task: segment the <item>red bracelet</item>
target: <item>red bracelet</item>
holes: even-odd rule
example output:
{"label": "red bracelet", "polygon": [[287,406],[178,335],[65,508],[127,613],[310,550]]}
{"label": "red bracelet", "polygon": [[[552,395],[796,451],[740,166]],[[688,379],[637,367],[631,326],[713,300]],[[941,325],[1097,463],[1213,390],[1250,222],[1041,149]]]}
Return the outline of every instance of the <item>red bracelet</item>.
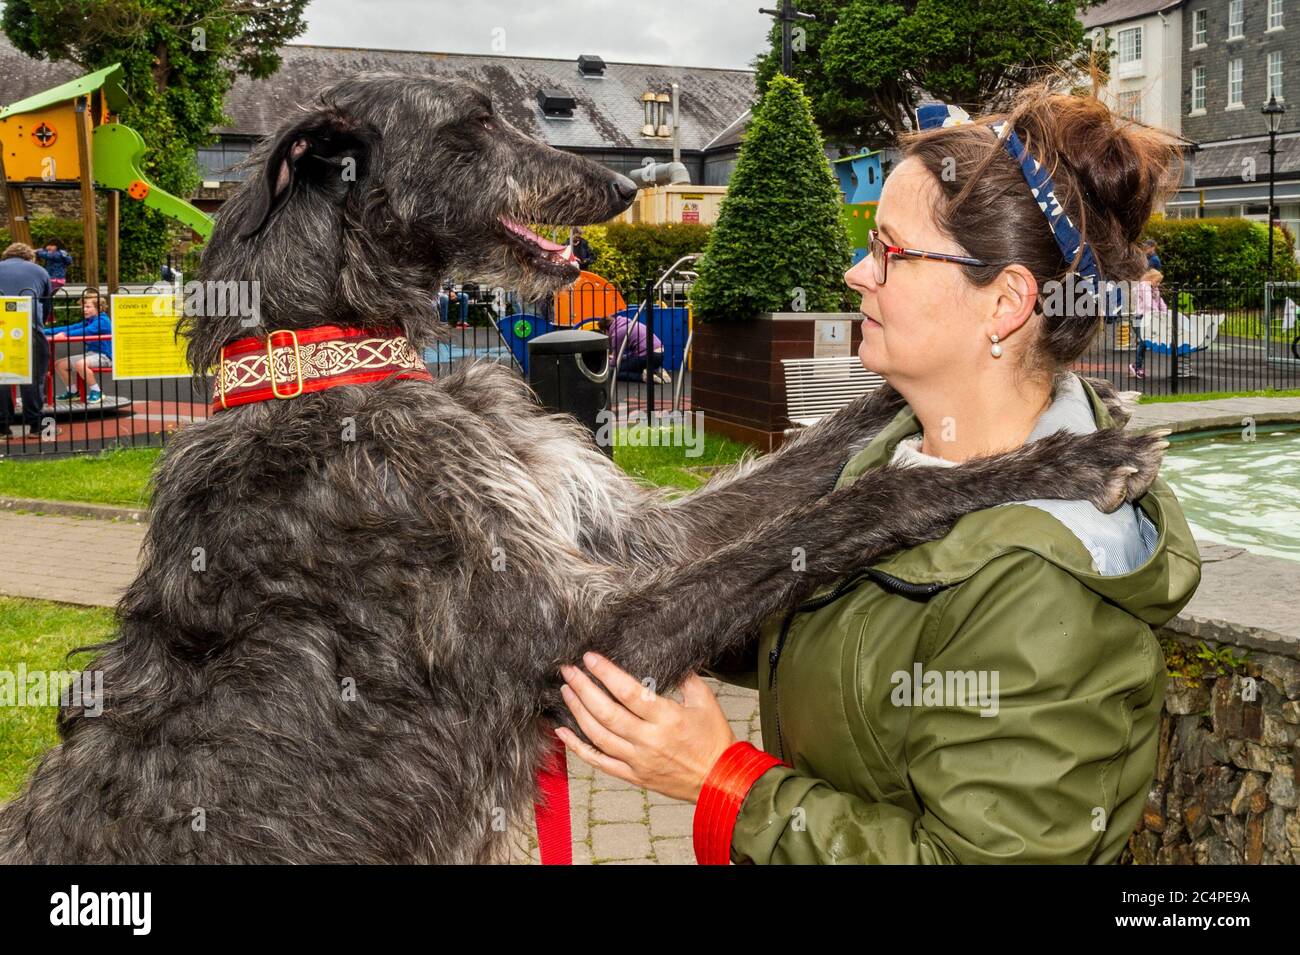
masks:
{"label": "red bracelet", "polygon": [[712,767],[702,786],[693,819],[693,840],[697,862],[702,865],[727,865],[730,861],[730,848],[736,819],[746,796],[756,780],[772,766],[781,765],[781,761],[746,742],[737,742],[724,751]]}

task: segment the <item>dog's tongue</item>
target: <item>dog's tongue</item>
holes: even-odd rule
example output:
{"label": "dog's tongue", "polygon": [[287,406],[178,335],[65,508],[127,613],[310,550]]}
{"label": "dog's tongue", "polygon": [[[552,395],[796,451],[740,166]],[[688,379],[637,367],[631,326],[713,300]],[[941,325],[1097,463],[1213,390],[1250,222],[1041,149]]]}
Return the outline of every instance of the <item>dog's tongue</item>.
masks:
{"label": "dog's tongue", "polygon": [[539,246],[543,250],[549,252],[560,252],[564,250],[565,246],[551,241],[535,233],[522,224],[502,216],[501,221],[509,230]]}

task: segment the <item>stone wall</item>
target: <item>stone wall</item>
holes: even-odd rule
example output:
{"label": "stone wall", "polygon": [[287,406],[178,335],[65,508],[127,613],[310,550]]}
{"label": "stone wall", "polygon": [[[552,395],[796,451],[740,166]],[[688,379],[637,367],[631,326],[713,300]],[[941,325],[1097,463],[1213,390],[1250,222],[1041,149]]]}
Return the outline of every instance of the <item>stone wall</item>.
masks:
{"label": "stone wall", "polygon": [[[1209,665],[1200,679],[1171,678],[1167,687],[1155,778],[1142,819],[1120,861],[1141,864],[1300,864],[1300,669],[1300,659],[1254,649],[1217,644],[1244,661],[1238,665]],[[1199,642],[1167,630],[1160,633],[1195,656]]]}

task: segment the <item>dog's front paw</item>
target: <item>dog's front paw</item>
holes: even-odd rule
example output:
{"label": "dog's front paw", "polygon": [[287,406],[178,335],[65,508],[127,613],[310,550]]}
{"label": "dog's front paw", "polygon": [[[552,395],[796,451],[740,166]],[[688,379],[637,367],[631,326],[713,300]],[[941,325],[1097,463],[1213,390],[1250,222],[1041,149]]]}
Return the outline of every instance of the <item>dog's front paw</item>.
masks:
{"label": "dog's front paw", "polygon": [[1147,492],[1157,476],[1165,451],[1171,445],[1167,438],[1170,433],[1167,429],[1146,434],[1122,432],[1115,433],[1112,442],[1107,444],[1105,460],[1097,462],[1097,482],[1087,497],[1099,510],[1108,513],[1113,512],[1126,502],[1135,501]]}

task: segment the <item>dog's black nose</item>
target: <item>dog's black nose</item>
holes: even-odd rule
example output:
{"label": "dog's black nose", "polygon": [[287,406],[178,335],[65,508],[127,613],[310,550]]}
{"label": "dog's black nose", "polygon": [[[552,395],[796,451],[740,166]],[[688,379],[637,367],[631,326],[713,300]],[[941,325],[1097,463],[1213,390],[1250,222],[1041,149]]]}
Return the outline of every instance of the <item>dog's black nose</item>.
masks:
{"label": "dog's black nose", "polygon": [[627,177],[620,174],[616,176],[612,183],[612,187],[615,193],[622,202],[630,202],[636,194],[638,188],[635,182]]}

